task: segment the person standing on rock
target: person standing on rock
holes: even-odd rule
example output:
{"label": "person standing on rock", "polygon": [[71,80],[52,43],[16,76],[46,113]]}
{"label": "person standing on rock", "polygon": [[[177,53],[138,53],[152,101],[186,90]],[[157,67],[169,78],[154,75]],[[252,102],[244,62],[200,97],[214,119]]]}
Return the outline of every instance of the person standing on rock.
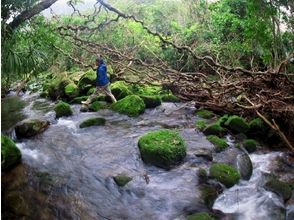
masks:
{"label": "person standing on rock", "polygon": [[110,96],[111,99],[113,103],[117,102],[116,98],[115,98],[110,89],[110,82],[107,76],[107,67],[102,58],[100,56],[96,58],[96,64],[97,68],[96,72],[97,76],[96,81],[96,88],[95,92],[91,95],[90,95],[86,101],[82,101],[81,103],[85,105],[89,105],[99,94],[103,93],[109,96]]}

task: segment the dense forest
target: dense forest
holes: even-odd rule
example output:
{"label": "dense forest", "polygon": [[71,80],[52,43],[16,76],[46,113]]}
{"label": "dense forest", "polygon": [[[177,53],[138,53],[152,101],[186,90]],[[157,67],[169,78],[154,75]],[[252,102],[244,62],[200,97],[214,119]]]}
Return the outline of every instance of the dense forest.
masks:
{"label": "dense forest", "polygon": [[[107,73],[111,83],[110,89],[118,102],[113,104],[109,108],[114,111],[136,118],[143,113],[144,109],[157,107],[163,102],[173,102],[184,103],[182,107],[173,111],[184,111],[185,106],[192,104],[201,120],[197,120],[195,128],[207,136],[207,140],[213,144],[217,153],[221,152],[229,146],[224,137],[231,134],[235,144],[248,153],[256,151],[256,145],[270,147],[270,152],[278,150],[287,152],[289,158],[288,164],[293,163],[294,138],[294,2],[290,0],[221,0],[217,1],[197,0],[103,0],[91,1],[67,0],[67,8],[71,12],[58,14],[51,9],[58,0],[3,0],[1,4],[1,97],[4,101],[11,93],[20,96],[29,92],[57,103],[55,107],[56,118],[73,115],[72,110],[65,110],[72,105],[79,104],[95,91],[96,68],[95,63],[97,56],[102,57],[107,66]],[[168,170],[179,163],[187,155],[184,149],[178,149],[175,155],[163,156],[153,155],[146,150],[150,145],[149,138],[160,137],[164,139],[155,144],[172,142],[178,145],[185,145],[179,134],[174,131],[163,130],[141,137],[138,144],[143,161]],[[223,164],[210,169],[210,176],[203,169],[198,172],[199,176],[220,178],[220,182],[228,188],[232,186],[241,178],[249,180],[250,176],[245,177]],[[203,216],[187,219],[225,219],[224,215],[212,211],[213,201],[222,193],[213,191],[207,182],[201,186],[208,195],[204,199],[209,211],[199,208],[185,211],[184,217],[197,211],[208,211]],[[15,131],[18,139],[30,137],[46,130],[51,122],[39,122],[33,129],[16,126]],[[89,217],[84,219],[139,219],[143,216],[147,219],[174,219],[175,215],[159,218],[155,215],[149,216],[128,214],[124,217],[98,213],[95,218],[88,211]],[[287,184],[294,179],[290,171],[290,177],[283,182],[274,178],[268,185],[273,184],[274,192],[284,184],[285,191],[279,193],[285,201],[289,199],[285,192],[293,192],[293,184]],[[81,112],[97,111],[108,107],[110,101],[107,96],[100,97],[90,106],[79,105]],[[13,219],[22,215],[14,213],[6,195],[4,210],[11,210],[3,216]],[[105,125],[105,119],[97,118],[80,125],[80,129],[92,125]],[[11,108],[24,108],[25,103],[2,110],[2,121],[8,121]],[[11,163],[4,160],[2,153],[10,151],[1,149],[2,169],[12,167]],[[223,169],[232,174],[229,180],[222,180],[219,169]],[[1,145],[12,145],[10,137],[2,136]],[[273,213],[269,219],[283,219],[280,214]],[[285,219],[290,219],[294,212],[292,207]],[[61,210],[60,217],[66,219],[75,218],[65,215]],[[147,185],[150,180],[147,172],[143,175]],[[250,219],[243,217],[229,216],[229,219]],[[165,125],[160,127],[171,129],[177,128],[170,125]],[[2,123],[2,134],[12,136],[4,129]],[[120,176],[126,185],[130,180]],[[266,219],[255,214],[254,219]],[[9,183],[5,183],[3,188],[8,189]],[[214,182],[212,189],[219,188]],[[8,182],[12,179],[7,177]]]}

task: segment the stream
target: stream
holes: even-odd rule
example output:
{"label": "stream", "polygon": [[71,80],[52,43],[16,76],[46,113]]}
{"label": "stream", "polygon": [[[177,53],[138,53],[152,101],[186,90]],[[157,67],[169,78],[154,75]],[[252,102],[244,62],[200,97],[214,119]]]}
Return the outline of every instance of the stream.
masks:
{"label": "stream", "polygon": [[[54,103],[48,100],[40,98],[38,94],[25,94],[19,99],[9,96],[2,102],[2,133],[6,134],[15,139],[13,127],[18,122],[25,118],[36,118],[49,120],[51,125],[45,132],[29,139],[18,140],[17,145],[22,153],[22,163],[10,171],[2,173],[2,215],[4,219],[137,219],[163,220],[174,219],[181,220],[186,218],[187,213],[208,210],[201,200],[197,172],[201,168],[208,170],[212,162],[194,155],[198,149],[213,149],[213,145],[209,142],[203,134],[195,129],[195,122],[198,118],[194,113],[195,109],[192,103],[164,103],[154,109],[148,109],[137,118],[130,118],[107,109],[96,112],[81,113],[79,104],[71,105],[74,112],[72,116],[55,119]],[[287,209],[278,196],[260,187],[264,174],[270,172],[271,166],[270,162],[284,153],[281,152],[269,152],[264,154],[256,153],[250,155],[254,168],[252,178],[248,181],[241,181],[233,187],[224,191],[216,200],[213,209],[227,214],[221,219],[228,219],[247,220],[280,219],[280,212]],[[140,156],[137,144],[139,137],[150,131],[163,128],[177,129],[185,140],[187,147],[187,156],[182,164],[169,171],[144,164]],[[92,127],[80,129],[78,124],[90,117],[102,117],[106,119],[105,126]],[[133,178],[126,186],[120,187],[114,182],[113,177],[122,174]],[[7,99],[11,102],[22,103],[15,111],[5,111]],[[145,180],[148,175],[149,182]]]}

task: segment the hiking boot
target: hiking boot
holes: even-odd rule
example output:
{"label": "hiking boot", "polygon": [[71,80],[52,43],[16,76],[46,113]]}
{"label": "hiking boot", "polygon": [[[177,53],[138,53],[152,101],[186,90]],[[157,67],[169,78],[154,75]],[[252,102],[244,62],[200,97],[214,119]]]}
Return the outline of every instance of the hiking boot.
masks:
{"label": "hiking boot", "polygon": [[90,104],[86,101],[81,101],[81,103],[88,106]]}

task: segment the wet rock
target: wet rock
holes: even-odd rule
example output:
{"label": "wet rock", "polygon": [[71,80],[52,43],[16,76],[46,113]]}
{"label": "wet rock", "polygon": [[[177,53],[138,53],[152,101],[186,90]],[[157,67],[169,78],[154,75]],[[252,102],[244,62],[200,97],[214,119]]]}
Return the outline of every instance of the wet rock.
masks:
{"label": "wet rock", "polygon": [[114,180],[118,186],[123,187],[129,182],[133,179],[132,178],[124,175],[119,175],[112,178],[114,179]]}
{"label": "wet rock", "polygon": [[17,164],[21,161],[21,154],[20,150],[16,147],[15,143],[8,137],[3,135],[1,135],[1,167],[3,170],[7,170],[11,168]]}
{"label": "wet rock", "polygon": [[293,220],[294,218],[294,204],[287,207],[286,217],[286,220]]}
{"label": "wet rock", "polygon": [[216,219],[214,218],[209,214],[205,212],[201,212],[199,213],[194,214],[187,216],[187,218],[185,219],[190,220],[212,220]]}
{"label": "wet rock", "polygon": [[251,139],[247,139],[245,140],[244,140],[243,144],[244,148],[249,152],[247,153],[251,153],[255,151],[256,151],[256,145],[257,145],[255,140]]}
{"label": "wet rock", "polygon": [[49,127],[50,123],[49,121],[37,119],[26,119],[18,124],[15,128],[16,136],[19,138],[28,138],[36,135],[43,132],[44,131]]}
{"label": "wet rock", "polygon": [[280,196],[286,201],[290,199],[292,195],[292,190],[289,184],[286,183],[281,181],[276,178],[272,178],[266,182],[264,186],[266,190],[272,191]]}
{"label": "wet rock", "polygon": [[226,130],[222,127],[221,126],[219,123],[220,122],[215,122],[215,123],[208,125],[203,131],[204,134],[207,135],[216,135],[221,137],[222,136],[226,133]]}
{"label": "wet rock", "polygon": [[213,185],[203,184],[199,186],[201,193],[201,198],[206,206],[211,209],[214,203],[214,202],[220,193],[221,193],[222,189],[215,186]]}
{"label": "wet rock", "polygon": [[138,144],[141,155],[143,161],[165,169],[170,169],[174,165],[179,164],[186,155],[186,147],[183,139],[178,132],[170,130],[164,129],[163,130],[159,130],[152,132],[146,134],[140,138]]}
{"label": "wet rock", "polygon": [[106,107],[107,103],[105,102],[100,101],[96,101],[92,103],[91,103],[89,107],[90,112],[91,111],[95,111],[95,112],[100,110]]}
{"label": "wet rock", "polygon": [[239,180],[240,178],[240,174],[237,169],[232,166],[228,164],[222,163],[215,163],[217,164],[213,164],[210,168],[210,175],[213,179],[214,178],[223,184],[227,187],[231,187],[236,184]]}
{"label": "wet rock", "polygon": [[17,216],[29,216],[30,212],[30,210],[25,198],[24,198],[22,193],[17,191],[13,191],[4,195],[4,197],[5,205],[4,203],[5,210],[9,210],[10,213],[12,213]]}
{"label": "wet rock", "polygon": [[154,108],[160,105],[161,105],[161,100],[159,96],[152,96],[140,95],[140,99],[141,97],[144,102],[147,109],[148,108]]}
{"label": "wet rock", "polygon": [[131,95],[132,93],[129,89],[127,85],[124,81],[117,81],[113,83],[110,86],[111,91],[113,95],[114,95],[117,100],[123,99],[124,98],[127,96]]}
{"label": "wet rock", "polygon": [[53,79],[49,85],[47,91],[48,91],[48,95],[52,100],[56,100],[56,99],[65,97],[65,87],[69,84],[73,82],[66,77],[58,77],[54,79]]}
{"label": "wet rock", "polygon": [[227,127],[232,131],[236,133],[245,133],[249,130],[249,126],[248,125],[243,118],[242,118],[238,116],[234,115],[235,116],[230,116],[226,122],[225,121],[225,126]]}
{"label": "wet rock", "polygon": [[135,95],[132,95],[128,96],[111,105],[111,109],[120,113],[125,114],[131,117],[135,117],[144,112],[145,108],[145,106],[144,102],[139,96]]}
{"label": "wet rock", "polygon": [[59,118],[63,116],[69,116],[73,114],[72,110],[69,104],[62,101],[60,101],[55,105],[54,110],[56,113],[56,118]]}
{"label": "wet rock", "polygon": [[213,160],[212,151],[208,149],[198,149],[194,151],[194,155],[198,157],[202,157],[209,161],[212,161]]}
{"label": "wet rock", "polygon": [[203,110],[198,110],[196,111],[196,115],[205,119],[210,119],[214,117],[215,116],[214,113],[208,110],[202,109]]}
{"label": "wet rock", "polygon": [[79,126],[81,128],[83,128],[93,126],[98,126],[105,125],[106,120],[103,118],[90,118],[82,122]]}
{"label": "wet rock", "polygon": [[235,147],[230,147],[232,148],[227,148],[226,150],[219,153],[215,155],[213,161],[215,162],[222,163],[226,163],[231,165],[237,169],[241,175],[241,179],[249,180],[252,174],[253,167],[252,164],[251,160],[248,154],[244,151],[240,149]]}
{"label": "wet rock", "polygon": [[207,135],[207,140],[211,142],[215,147],[215,151],[218,152],[220,152],[224,150],[228,147],[229,147],[229,146],[225,139],[217,137],[218,136],[213,135],[209,135],[208,137]]}

